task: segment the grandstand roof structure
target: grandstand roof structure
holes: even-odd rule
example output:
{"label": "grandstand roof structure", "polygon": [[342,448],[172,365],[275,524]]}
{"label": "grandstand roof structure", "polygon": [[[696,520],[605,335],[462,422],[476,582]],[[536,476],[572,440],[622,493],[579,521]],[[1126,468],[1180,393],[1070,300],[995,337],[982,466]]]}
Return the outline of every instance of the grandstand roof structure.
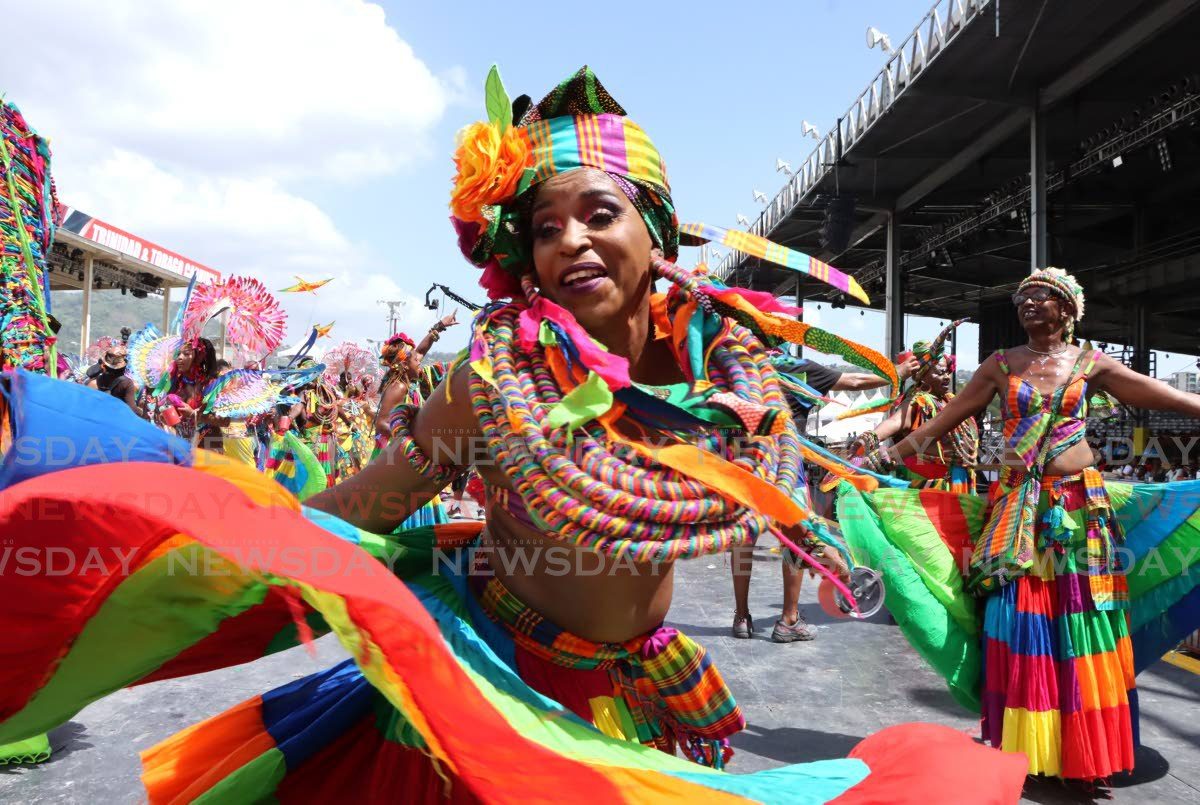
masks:
{"label": "grandstand roof structure", "polygon": [[161,330],[167,332],[172,289],[186,287],[195,275],[203,282],[219,281],[221,273],[139,236],[126,231],[75,208],[60,206],[55,213],[61,222],[56,230],[54,244],[49,256],[47,278],[51,291],[80,290],[83,296],[80,335],[81,352],[91,343],[90,311],[93,294],[98,291],[119,291],[123,295],[130,291],[135,297],[162,296]]}
{"label": "grandstand roof structure", "polygon": [[[878,306],[889,310],[889,349],[903,341],[902,319],[892,311],[940,317],[970,317],[981,323],[980,353],[1013,342],[1019,333],[1008,297],[1032,265],[1060,265],[1077,274],[1088,293],[1088,312],[1078,332],[1089,339],[1185,353],[1200,353],[1200,58],[1200,0],[940,0],[889,56],[882,69],[749,227],[751,231],[819,258],[856,276]],[[714,270],[734,283],[780,294],[838,301],[837,292],[809,281],[797,288],[796,274],[733,251]]]}

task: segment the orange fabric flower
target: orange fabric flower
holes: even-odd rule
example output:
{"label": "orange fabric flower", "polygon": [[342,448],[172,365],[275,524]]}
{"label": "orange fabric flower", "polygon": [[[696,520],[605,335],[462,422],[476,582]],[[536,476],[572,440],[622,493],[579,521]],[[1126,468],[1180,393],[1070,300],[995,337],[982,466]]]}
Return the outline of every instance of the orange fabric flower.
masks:
{"label": "orange fabric flower", "polygon": [[462,220],[483,223],[485,219],[482,213],[483,207],[508,201],[515,193],[525,169],[531,164],[532,152],[525,130],[510,126],[502,136],[497,126],[487,122],[477,122],[461,130],[458,136],[458,146],[454,159],[458,171],[451,196],[451,209],[454,215]]}

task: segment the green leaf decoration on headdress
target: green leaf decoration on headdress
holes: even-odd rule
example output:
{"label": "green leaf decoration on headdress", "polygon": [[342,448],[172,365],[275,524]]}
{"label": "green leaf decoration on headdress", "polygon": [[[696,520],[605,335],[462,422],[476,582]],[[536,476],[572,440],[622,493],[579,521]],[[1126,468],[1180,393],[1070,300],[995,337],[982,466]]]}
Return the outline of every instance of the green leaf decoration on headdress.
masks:
{"label": "green leaf decoration on headdress", "polygon": [[512,104],[505,89],[497,66],[493,65],[488,74],[485,84],[485,102],[489,121],[498,127],[501,134],[505,133],[512,124]]}

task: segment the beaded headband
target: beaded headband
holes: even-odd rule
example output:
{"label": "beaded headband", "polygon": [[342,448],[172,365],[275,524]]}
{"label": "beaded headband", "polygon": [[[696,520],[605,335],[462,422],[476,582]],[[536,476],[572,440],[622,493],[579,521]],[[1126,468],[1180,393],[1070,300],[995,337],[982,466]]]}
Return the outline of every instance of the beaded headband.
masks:
{"label": "beaded headband", "polygon": [[1054,267],[1050,267],[1034,271],[1019,284],[1018,292],[1032,286],[1040,286],[1049,288],[1057,293],[1073,307],[1075,322],[1083,319],[1085,307],[1085,298],[1083,290],[1077,279],[1063,269]]}

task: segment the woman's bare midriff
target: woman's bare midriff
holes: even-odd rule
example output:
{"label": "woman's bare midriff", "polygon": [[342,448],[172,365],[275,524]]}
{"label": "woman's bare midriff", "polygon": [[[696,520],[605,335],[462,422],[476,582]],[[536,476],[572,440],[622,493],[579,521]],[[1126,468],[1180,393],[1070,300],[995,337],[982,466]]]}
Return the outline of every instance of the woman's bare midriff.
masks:
{"label": "woman's bare midriff", "polygon": [[489,554],[489,562],[494,573],[516,597],[556,625],[578,636],[597,642],[621,642],[653,630],[662,623],[670,606],[673,586],[673,564],[652,565],[613,560],[596,552],[579,548],[528,529],[497,507],[492,507],[481,545]]}
{"label": "woman's bare midriff", "polygon": [[[1095,460],[1093,450],[1085,440],[1081,440],[1056,458],[1047,465],[1042,476],[1066,476],[1077,475],[1086,469],[1094,466]],[[1005,460],[1008,466],[1021,468],[1025,465],[1018,456],[1010,451],[1006,456]]]}

